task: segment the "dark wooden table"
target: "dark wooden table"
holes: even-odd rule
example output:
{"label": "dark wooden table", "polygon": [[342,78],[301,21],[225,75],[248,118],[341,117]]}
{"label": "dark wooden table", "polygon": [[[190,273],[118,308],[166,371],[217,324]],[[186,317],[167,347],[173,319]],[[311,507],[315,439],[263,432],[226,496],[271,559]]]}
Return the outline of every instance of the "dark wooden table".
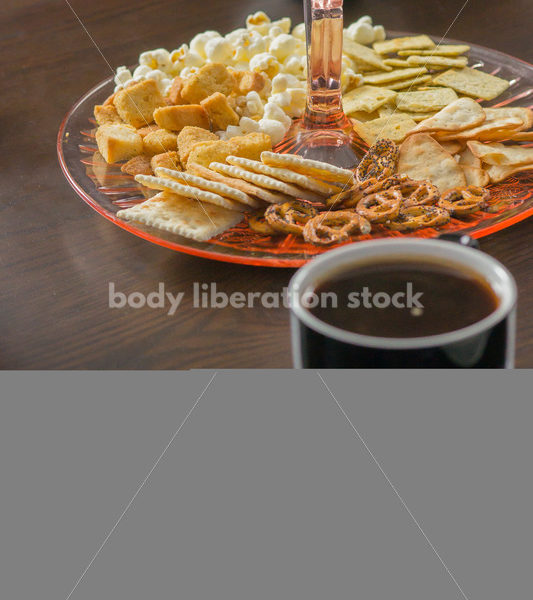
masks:
{"label": "dark wooden table", "polygon": [[[172,252],[135,237],[106,221],[80,200],[64,179],[56,159],[56,134],[62,118],[74,101],[111,72],[64,0],[3,0],[0,9],[1,78],[3,83],[0,98],[2,172],[0,250],[0,369],[146,369],[264,367],[281,368],[291,366],[288,315],[286,309],[193,309],[192,282],[215,282],[219,290],[249,292],[281,291],[294,271],[223,264]],[[134,63],[140,51],[157,47],[175,48],[202,30],[215,29],[224,33],[242,25],[247,14],[266,7],[271,17],[291,16],[294,23],[302,21],[302,0],[206,0],[202,2],[140,0],[72,0],[72,5],[112,67]],[[471,0],[450,30],[449,36],[489,46],[533,62],[529,31],[533,16],[532,0]],[[517,360],[518,367],[533,367],[533,265],[529,256],[533,237],[533,219],[482,240],[482,248],[508,266],[517,279],[520,290]],[[420,0],[345,0],[346,21],[368,13],[388,28],[444,35],[464,1],[427,2]],[[161,309],[108,309],[108,289],[111,281],[119,291],[150,293],[163,281],[167,292],[185,292],[184,302],[173,317]]]}

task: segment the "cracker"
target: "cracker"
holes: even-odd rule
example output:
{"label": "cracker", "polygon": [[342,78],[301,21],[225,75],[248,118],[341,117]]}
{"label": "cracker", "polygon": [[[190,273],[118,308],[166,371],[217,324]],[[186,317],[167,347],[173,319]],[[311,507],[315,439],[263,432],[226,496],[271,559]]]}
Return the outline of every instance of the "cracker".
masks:
{"label": "cracker", "polygon": [[359,111],[372,112],[384,105],[394,100],[396,96],[396,92],[390,90],[368,85],[364,85],[349,92],[343,96],[343,107],[346,114],[350,116]]}
{"label": "cracker", "polygon": [[374,50],[379,54],[386,54],[395,53],[404,50],[416,50],[431,49],[435,48],[435,44],[428,35],[420,35],[418,36],[414,36],[402,37],[375,43],[373,45]]}
{"label": "cracker", "polygon": [[423,112],[438,111],[443,109],[458,98],[454,90],[447,88],[435,88],[427,91],[422,91],[402,92],[396,96],[396,105],[401,110],[415,112]]}
{"label": "cracker", "polygon": [[318,198],[312,193],[268,176],[250,171],[236,166],[215,162],[210,165],[211,169],[228,176],[238,178],[263,188],[275,191],[290,197],[314,200]]}
{"label": "cracker", "polygon": [[396,143],[401,143],[416,126],[415,121],[407,116],[395,114],[364,123],[355,121],[354,124],[354,129],[359,136],[370,146],[374,145],[378,139],[388,139]]}
{"label": "cracker", "polygon": [[397,69],[393,70],[387,73],[381,73],[374,75],[363,75],[365,84],[385,84],[402,80],[411,79],[423,74],[427,73],[427,69],[424,67],[411,67],[413,68]]}
{"label": "cracker", "polygon": [[469,141],[467,145],[475,156],[481,159],[483,163],[498,166],[498,165],[515,166],[533,163],[533,148],[517,145],[511,146],[507,146],[500,143],[485,144],[475,141]]}
{"label": "cracker", "polygon": [[444,141],[438,140],[441,146],[448,152],[453,155],[455,155],[461,151],[463,150],[463,144],[459,142],[455,141]]}
{"label": "cracker", "polygon": [[351,184],[355,183],[354,175],[352,171],[334,166],[324,162],[302,158],[301,156],[290,154],[277,154],[270,152],[262,152],[261,159],[264,164],[277,167],[287,168],[296,172],[330,182],[345,184]]}
{"label": "cracker", "polygon": [[334,186],[295,172],[288,169],[278,168],[267,165],[259,161],[254,161],[240,157],[229,156],[226,160],[230,164],[250,170],[260,174],[266,175],[317,193],[318,195],[317,200],[322,196],[328,196],[337,192],[338,188]]}
{"label": "cracker", "polygon": [[509,81],[468,67],[459,70],[451,69],[440,74],[434,78],[434,83],[449,87],[462,94],[476,98],[480,98],[486,100],[491,100],[502,94],[510,86]]}
{"label": "cracker", "polygon": [[430,75],[419,75],[417,77],[387,84],[384,85],[387,89],[394,90],[394,91],[408,89],[430,81],[433,77]]}
{"label": "cracker", "polygon": [[491,183],[498,183],[506,179],[514,174],[533,170],[533,163],[531,164],[515,166],[500,166],[492,165],[487,168],[487,172],[490,178]]}
{"label": "cracker", "polygon": [[436,68],[455,67],[461,68],[467,66],[469,60],[465,57],[453,58],[441,56],[428,56],[412,55],[407,58],[407,62],[409,66],[418,65],[422,65],[431,68],[438,67]]}
{"label": "cracker", "polygon": [[243,204],[225,198],[218,194],[193,187],[188,184],[184,185],[168,178],[143,175],[136,175],[135,180],[148,188],[157,190],[170,192],[182,196],[215,205],[229,210],[238,211],[244,210]]}
{"label": "cracker", "polygon": [[429,112],[425,113],[419,113],[400,110],[393,106],[389,105],[385,105],[378,109],[379,117],[384,117],[389,116],[393,114],[398,114],[407,116],[411,118],[416,122],[420,122],[426,119],[435,115],[436,111]]}
{"label": "cracker", "polygon": [[524,125],[524,120],[520,113],[513,114],[510,110],[501,109],[503,112],[498,109],[485,109],[486,120],[478,126],[476,126],[455,134],[451,133],[441,139],[446,139],[451,138],[464,141],[473,140],[478,140],[491,139],[494,132],[498,134],[503,130],[515,130]]}
{"label": "cracker", "polygon": [[466,45],[446,45],[439,45],[433,49],[427,50],[400,50],[397,55],[404,57],[408,57],[413,55],[428,56],[458,56],[470,51],[470,46]]}
{"label": "cracker", "polygon": [[354,111],[350,113],[350,117],[359,121],[363,122],[373,120],[380,117],[378,110],[372,112],[360,111]]}
{"label": "cracker", "polygon": [[384,71],[388,71],[392,70],[391,67],[385,64],[382,57],[376,52],[370,48],[349,39],[345,35],[343,42],[343,52],[351,58],[356,64],[357,69],[360,71],[379,70]]}
{"label": "cracker", "polygon": [[383,61],[387,66],[394,67],[404,68],[409,67],[409,62],[408,64],[407,60],[395,58],[390,58],[392,59],[386,59]]}
{"label": "cracker", "polygon": [[476,167],[472,166],[464,165],[462,167],[466,179],[467,185],[471,186],[484,187],[490,183],[490,177],[487,171],[481,168]]}
{"label": "cracker", "polygon": [[187,238],[199,241],[206,241],[237,225],[243,218],[242,213],[231,211],[209,204],[204,205],[197,201],[167,192],[163,192],[140,204],[117,212],[117,216],[128,221],[133,221],[181,235]]}
{"label": "cracker", "polygon": [[432,117],[421,122],[414,128],[413,132],[458,132],[478,126],[486,120],[486,115],[484,110],[477,102],[470,98],[459,98],[440,111]]}
{"label": "cracker", "polygon": [[441,147],[439,143],[426,133],[419,133],[408,137],[401,145],[397,171],[416,180],[429,180],[442,192],[454,187],[464,187],[466,183],[466,178],[461,167],[452,156]]}
{"label": "cracker", "polygon": [[458,163],[464,166],[469,166],[477,168],[482,168],[482,163],[480,159],[472,153],[471,149],[468,146],[460,152],[458,156]]}
{"label": "cracker", "polygon": [[516,132],[511,135],[510,135],[508,139],[515,141],[533,141],[533,132],[529,131],[531,132]]}
{"label": "cracker", "polygon": [[206,191],[211,192],[230,199],[245,205],[253,204],[253,199],[245,193],[230,186],[224,183],[211,181],[201,177],[188,173],[165,168],[157,168],[155,174],[159,177],[167,177],[182,183],[188,184]]}

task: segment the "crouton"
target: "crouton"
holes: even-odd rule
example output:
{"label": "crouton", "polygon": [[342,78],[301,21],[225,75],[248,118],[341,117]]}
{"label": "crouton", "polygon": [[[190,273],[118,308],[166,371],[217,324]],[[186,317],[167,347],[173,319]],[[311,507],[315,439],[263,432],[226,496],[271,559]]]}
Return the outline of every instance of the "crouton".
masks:
{"label": "crouton", "polygon": [[181,92],[182,97],[188,102],[195,105],[217,91],[225,95],[229,95],[235,89],[235,79],[224,65],[219,63],[212,63],[203,66],[199,71],[191,76],[185,83]]}
{"label": "crouton", "polygon": [[261,93],[267,84],[267,78],[263,74],[252,71],[235,71],[233,74],[237,82],[237,90],[240,95],[245,95],[251,91],[255,91]]}
{"label": "crouton", "polygon": [[216,131],[224,130],[230,125],[238,125],[239,121],[239,116],[231,107],[226,96],[219,92],[216,92],[200,102],[201,106],[203,106],[206,111],[210,121],[212,129]]}
{"label": "crouton", "polygon": [[111,124],[100,126],[96,133],[96,139],[100,153],[109,164],[124,160],[128,160],[143,153],[143,139],[134,129],[126,125],[117,125]]}
{"label": "crouton", "polygon": [[166,152],[177,150],[177,146],[178,138],[176,134],[164,129],[160,129],[151,132],[143,138],[144,147],[144,153],[148,155],[152,156]]}
{"label": "crouton", "polygon": [[207,167],[209,166],[211,162],[220,162],[224,163],[227,157],[234,154],[235,148],[228,141],[219,140],[215,141],[211,141],[199,142],[195,144],[189,154],[187,165],[194,163]]}
{"label": "crouton", "polygon": [[152,157],[151,162],[151,167],[154,172],[161,167],[181,171],[183,170],[177,151],[170,151],[170,152],[159,154]]}
{"label": "crouton", "polygon": [[144,138],[145,137],[150,133],[154,131],[157,131],[161,129],[156,123],[137,129],[137,134],[138,132],[140,136]]}
{"label": "crouton", "polygon": [[164,105],[164,100],[154,80],[145,80],[118,92],[114,99],[114,104],[121,118],[127,123],[137,128],[147,125],[153,122],[153,113],[159,107]]}
{"label": "crouton", "polygon": [[148,175],[154,175],[151,166],[151,160],[150,156],[144,155],[140,155],[131,159],[127,162],[121,167],[121,171],[127,174],[134,176],[139,174]]}
{"label": "crouton", "polygon": [[195,144],[205,141],[215,141],[219,139],[215,134],[205,129],[189,126],[182,129],[177,138],[179,157],[182,164],[186,165],[191,151]]}
{"label": "crouton", "polygon": [[180,131],[186,126],[192,126],[209,129],[209,119],[205,110],[201,105],[197,104],[191,105],[167,106],[155,110],[154,115],[155,121],[161,128],[173,131]]}
{"label": "crouton", "polygon": [[94,108],[94,115],[98,125],[115,124],[119,124],[124,123],[118,113],[116,109],[111,103],[107,105],[96,105]]}
{"label": "crouton", "polygon": [[168,94],[168,99],[172,105],[181,105],[186,103],[181,93],[184,85],[184,80],[178,76],[174,78]]}
{"label": "crouton", "polygon": [[257,133],[253,132],[243,136],[237,136],[230,139],[229,142],[233,149],[233,155],[254,160],[260,160],[261,153],[264,151],[272,151],[272,142],[269,135],[262,133]]}

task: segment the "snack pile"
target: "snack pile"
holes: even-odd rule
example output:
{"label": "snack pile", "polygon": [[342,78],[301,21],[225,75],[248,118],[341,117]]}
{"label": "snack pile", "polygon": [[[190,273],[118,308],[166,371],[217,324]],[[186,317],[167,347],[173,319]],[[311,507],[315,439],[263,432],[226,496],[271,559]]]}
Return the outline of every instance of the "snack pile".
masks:
{"label": "snack pile", "polygon": [[396,231],[410,231],[425,227],[438,227],[481,210],[493,211],[487,186],[501,182],[516,172],[533,170],[533,149],[518,143],[533,140],[533,111],[503,102],[499,107],[485,108],[481,102],[493,100],[509,89],[509,81],[468,66],[468,45],[437,45],[426,35],[387,39],[384,29],[365,16],[344,31],[342,83],[344,109],[369,151],[355,172],[285,154],[271,152],[305,108],[307,58],[303,23],[291,29],[290,19],[272,20],[262,11],[246,18],[246,27],[223,36],[213,31],[202,32],[173,52],[160,49],[142,53],[135,71],[118,68],[115,93],[95,109],[97,147],[106,164],[123,163],[120,168],[142,185],[148,200],[118,212],[116,216],[169,231],[203,242],[243,222],[253,231],[264,236],[292,235],[314,245],[338,244],[380,228]]}

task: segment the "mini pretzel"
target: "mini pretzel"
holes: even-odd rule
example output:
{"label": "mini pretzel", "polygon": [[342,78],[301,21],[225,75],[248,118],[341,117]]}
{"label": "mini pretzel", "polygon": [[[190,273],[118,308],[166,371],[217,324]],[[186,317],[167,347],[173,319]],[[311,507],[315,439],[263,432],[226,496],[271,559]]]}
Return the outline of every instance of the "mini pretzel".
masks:
{"label": "mini pretzel", "polygon": [[260,234],[269,236],[273,235],[277,235],[279,232],[269,225],[268,221],[267,223],[264,213],[264,210],[262,210],[248,217],[248,224],[250,228],[255,232]]}
{"label": "mini pretzel", "polygon": [[355,233],[360,232],[367,235],[371,230],[371,226],[369,222],[355,211],[344,210],[328,213],[323,213],[316,216],[307,222],[303,230],[304,240],[313,244],[324,245],[346,241]]}
{"label": "mini pretzel", "polygon": [[410,231],[419,229],[425,227],[438,227],[450,222],[450,215],[446,210],[433,206],[420,205],[416,206],[406,207],[401,209],[397,218],[393,221],[388,222],[386,226],[391,229],[397,231]]}
{"label": "mini pretzel", "polygon": [[404,198],[405,207],[426,205],[424,206],[434,205],[440,200],[440,193],[437,187],[433,185],[430,181],[415,181],[408,178],[405,181],[399,184],[399,188],[401,191]]}
{"label": "mini pretzel", "polygon": [[403,199],[401,191],[397,188],[393,188],[368,195],[363,197],[357,205],[357,210],[358,214],[366,218],[371,223],[383,223],[394,219],[398,216]]}
{"label": "mini pretzel", "polygon": [[448,191],[441,199],[438,203],[438,206],[448,211],[455,216],[465,216],[486,207],[487,203],[490,198],[490,191],[484,188],[473,186],[469,186],[464,188],[454,188]]}
{"label": "mini pretzel", "polygon": [[377,179],[373,178],[358,184],[346,190],[344,190],[326,199],[325,205],[331,209],[336,209],[356,206],[359,201],[367,191],[380,183]]}
{"label": "mini pretzel", "polygon": [[273,204],[266,209],[265,216],[267,222],[274,230],[284,233],[289,233],[302,236],[304,226],[309,220],[317,215],[316,209],[311,204],[296,200],[292,200],[279,204]]}
{"label": "mini pretzel", "polygon": [[379,180],[385,179],[393,175],[396,169],[396,165],[399,155],[399,148],[395,143],[389,140],[380,140],[371,147],[358,166],[356,172],[356,177],[359,182],[363,182],[371,178],[375,178]]}

